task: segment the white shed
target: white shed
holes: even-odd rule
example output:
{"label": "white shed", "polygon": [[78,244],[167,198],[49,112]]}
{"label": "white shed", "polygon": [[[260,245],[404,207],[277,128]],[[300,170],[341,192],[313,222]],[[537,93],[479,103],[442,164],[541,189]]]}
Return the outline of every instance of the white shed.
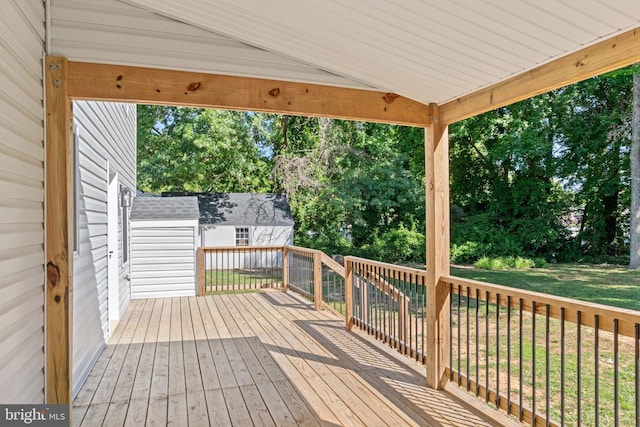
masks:
{"label": "white shed", "polygon": [[289,204],[285,196],[278,194],[234,193],[199,193],[200,222],[201,246],[208,247],[233,246],[280,246],[293,244],[294,223]]}
{"label": "white shed", "polygon": [[131,218],[131,299],[185,296],[195,296],[197,291],[196,280],[196,260],[195,255],[199,240],[198,229],[199,210],[197,197],[173,197],[169,198],[151,197],[136,197],[133,203]]}

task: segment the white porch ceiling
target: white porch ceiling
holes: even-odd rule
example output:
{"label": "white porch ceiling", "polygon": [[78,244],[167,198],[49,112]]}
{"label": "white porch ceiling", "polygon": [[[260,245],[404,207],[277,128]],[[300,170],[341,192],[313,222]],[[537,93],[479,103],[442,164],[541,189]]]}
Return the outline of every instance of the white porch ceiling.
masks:
{"label": "white porch ceiling", "polygon": [[46,0],[49,6],[50,32],[51,45],[48,54],[64,56],[73,61],[147,67],[247,77],[253,77],[354,88],[372,89],[365,85],[282,55],[264,50],[216,33],[160,15],[151,10],[124,3],[118,0]]}
{"label": "white porch ceiling", "polygon": [[[636,0],[380,0],[214,0],[123,0],[123,1],[191,25],[270,52],[286,61],[293,61],[316,68],[320,76],[327,72],[340,76],[347,85],[367,87],[393,92],[424,103],[443,103],[505,79],[595,43],[602,39],[640,26],[640,1]],[[297,80],[282,72],[282,80]],[[274,72],[264,76],[274,79]],[[327,84],[326,79],[315,83]]]}

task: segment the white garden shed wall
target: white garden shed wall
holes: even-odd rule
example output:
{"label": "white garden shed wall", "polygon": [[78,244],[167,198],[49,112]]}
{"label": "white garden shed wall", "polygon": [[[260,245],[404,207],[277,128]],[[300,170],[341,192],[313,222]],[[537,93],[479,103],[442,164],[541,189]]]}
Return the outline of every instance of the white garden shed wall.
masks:
{"label": "white garden shed wall", "polygon": [[240,228],[249,229],[249,246],[280,246],[293,244],[293,231],[294,223],[288,201],[285,196],[277,194],[237,193],[197,193],[199,202],[201,234],[202,238],[201,245],[207,247],[236,246],[236,230]]}
{"label": "white garden shed wall", "polygon": [[137,197],[133,203],[131,219],[131,260],[132,264],[131,281],[131,297],[135,299],[140,298],[157,298],[196,295],[196,250],[199,242],[198,225],[199,212],[197,197],[173,197],[169,198],[149,197]]}
{"label": "white garden shed wall", "polygon": [[249,246],[280,246],[293,244],[293,225],[264,225],[260,226],[239,224],[235,226],[227,225],[216,225],[206,224],[200,226],[201,240],[201,245],[207,247],[221,247],[236,246],[236,241],[235,237],[237,228],[247,228],[249,231]]}

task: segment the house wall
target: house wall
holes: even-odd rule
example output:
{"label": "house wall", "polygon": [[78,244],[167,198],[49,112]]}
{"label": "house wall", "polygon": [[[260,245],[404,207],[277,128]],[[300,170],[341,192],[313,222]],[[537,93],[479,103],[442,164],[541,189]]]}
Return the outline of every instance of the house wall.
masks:
{"label": "house wall", "polygon": [[196,249],[198,245],[198,221],[169,221],[161,222],[133,221],[132,226],[131,257],[132,267],[131,297],[135,299],[140,298],[158,298],[196,295]]}
{"label": "house wall", "polygon": [[[78,135],[77,170],[79,174],[79,184],[77,188],[78,217],[74,219],[79,227],[77,249],[74,254],[73,325],[73,392],[75,396],[109,337],[108,298],[107,193],[110,172],[117,172],[119,184],[127,187],[135,193],[136,185],[136,108],[133,104],[74,101],[74,127]],[[120,207],[118,211],[119,231],[118,270],[119,302],[120,312],[124,311],[130,297],[130,284],[126,277],[129,273],[129,261],[123,263],[122,230],[128,224],[123,224]]]}
{"label": "house wall", "polygon": [[45,32],[44,5],[41,1],[3,1],[0,16],[0,402],[5,404],[18,403],[42,403],[44,399],[44,197],[43,55]]}

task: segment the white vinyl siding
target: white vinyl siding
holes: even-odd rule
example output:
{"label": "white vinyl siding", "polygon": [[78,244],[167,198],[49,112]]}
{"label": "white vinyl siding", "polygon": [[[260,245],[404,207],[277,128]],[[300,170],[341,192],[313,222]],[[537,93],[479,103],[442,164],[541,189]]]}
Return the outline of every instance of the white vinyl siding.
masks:
{"label": "white vinyl siding", "polygon": [[235,242],[235,226],[204,225],[200,225],[201,241],[201,246],[208,247],[213,247],[234,246]]}
{"label": "white vinyl siding", "polygon": [[42,66],[44,43],[44,2],[12,0],[3,2],[0,17],[0,402],[5,404],[18,403],[44,403],[44,165],[43,137],[44,133],[43,84]]}
{"label": "white vinyl siding", "polygon": [[232,226],[202,225],[200,228],[202,238],[201,245],[207,247],[236,246],[242,246],[237,244],[237,231],[243,229],[248,229],[249,233],[248,241],[251,246],[280,246],[293,244],[293,226],[238,226],[236,227]]}
{"label": "white vinyl siding", "polygon": [[251,244],[254,246],[272,246],[293,245],[293,226],[255,226],[251,228]]}
{"label": "white vinyl siding", "polygon": [[77,61],[107,63],[213,73],[219,74],[266,78],[360,88],[366,87],[359,83],[274,53],[174,20],[117,0],[51,0],[52,21],[51,34],[52,53]]}
{"label": "white vinyl siding", "polygon": [[146,226],[144,222],[138,223],[133,220],[131,232],[132,298],[156,298],[180,296],[196,296],[196,263],[195,254],[197,239],[197,222],[193,221],[190,225],[173,225],[169,222],[152,226]]}
{"label": "white vinyl siding", "polygon": [[[118,172],[121,184],[135,190],[136,151],[136,110],[134,105],[115,103],[87,102],[74,102],[74,123],[79,136],[78,159],[79,184],[78,229],[79,240],[74,258],[73,327],[73,394],[77,393],[107,340],[109,332],[108,297],[107,198],[109,168]],[[126,262],[119,270],[120,302],[121,312],[126,306],[130,296],[129,283],[125,277],[129,272],[129,266]]]}

